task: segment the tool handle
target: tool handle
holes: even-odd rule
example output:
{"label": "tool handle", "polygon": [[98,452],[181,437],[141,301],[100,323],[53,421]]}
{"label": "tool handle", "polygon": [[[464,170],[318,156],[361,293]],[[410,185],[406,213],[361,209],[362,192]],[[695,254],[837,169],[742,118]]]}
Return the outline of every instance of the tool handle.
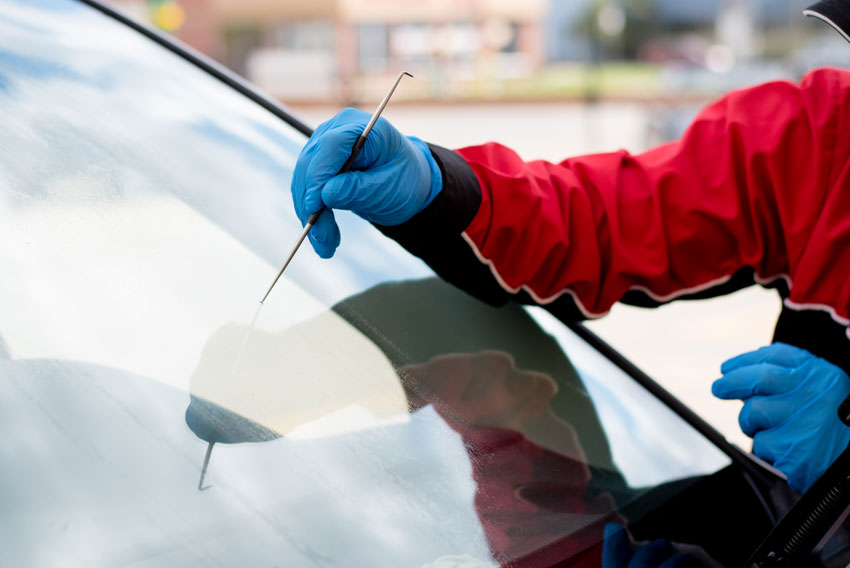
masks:
{"label": "tool handle", "polygon": [[[351,168],[361,149],[365,142],[367,132],[363,132],[365,133],[358,138],[353,147],[349,157],[339,170],[337,174],[338,175],[348,172]],[[316,222],[323,211],[324,211],[325,207],[321,207],[323,208],[312,214],[309,218],[307,224],[311,226]]]}

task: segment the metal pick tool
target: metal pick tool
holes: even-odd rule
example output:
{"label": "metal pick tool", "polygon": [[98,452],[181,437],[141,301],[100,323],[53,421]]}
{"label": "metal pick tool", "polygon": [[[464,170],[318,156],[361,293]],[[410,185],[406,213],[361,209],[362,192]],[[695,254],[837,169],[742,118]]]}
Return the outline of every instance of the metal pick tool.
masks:
{"label": "metal pick tool", "polygon": [[198,491],[203,491],[209,488],[211,486],[204,486],[203,484],[206,474],[212,451],[216,440],[214,438],[209,441],[208,446],[203,463],[202,469],[198,486]]}
{"label": "metal pick tool", "polygon": [[[401,80],[405,75],[412,78],[414,76],[406,71],[402,71],[398,76],[386,95],[379,105],[354,145],[350,155],[339,171],[337,175],[348,172],[359,153],[369,133],[385,108]],[[291,250],[282,267],[263,298],[260,303],[263,304],[300,247],[314,224],[324,210],[324,206],[322,209],[312,214],[309,218],[300,236]]]}

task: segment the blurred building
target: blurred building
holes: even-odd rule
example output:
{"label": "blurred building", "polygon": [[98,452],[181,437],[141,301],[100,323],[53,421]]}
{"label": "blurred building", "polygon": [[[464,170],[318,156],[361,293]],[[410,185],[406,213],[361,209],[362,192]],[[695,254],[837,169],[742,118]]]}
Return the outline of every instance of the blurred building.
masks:
{"label": "blurred building", "polygon": [[[184,41],[221,61],[274,95],[290,100],[374,98],[386,88],[386,81],[379,80],[402,69],[423,75],[430,80],[415,83],[416,88],[432,91],[419,96],[452,96],[446,90],[459,79],[524,77],[538,70],[545,60],[542,26],[547,0],[332,0],[177,0],[186,14],[185,24],[177,33]],[[125,0],[118,2],[127,7],[135,4],[134,12],[138,14],[140,4],[150,5],[158,0]]]}
{"label": "blurred building", "polygon": [[680,90],[713,92],[779,74],[783,65],[794,74],[817,63],[836,64],[834,36],[817,45],[806,30],[801,11],[811,0],[706,0],[694,3],[671,0],[111,0],[133,14],[152,21],[251,80],[271,94],[291,102],[325,101],[360,103],[380,99],[392,76],[404,69],[413,72],[418,80],[406,82],[397,98],[462,99],[584,96],[597,90],[596,78],[584,70],[611,64],[616,76],[601,90],[609,96],[648,96]]}

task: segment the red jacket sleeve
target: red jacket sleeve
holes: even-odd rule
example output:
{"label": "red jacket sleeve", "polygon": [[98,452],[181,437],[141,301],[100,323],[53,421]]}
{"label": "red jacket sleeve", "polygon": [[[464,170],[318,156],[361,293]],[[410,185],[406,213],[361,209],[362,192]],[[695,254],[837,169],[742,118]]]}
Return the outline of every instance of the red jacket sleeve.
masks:
{"label": "red jacket sleeve", "polygon": [[[625,151],[571,158],[558,164],[523,160],[508,148],[493,144],[464,148],[451,155],[445,149],[432,148],[444,177],[444,189],[432,205],[406,226],[390,233],[430,263],[442,276],[483,299],[497,303],[501,293],[545,305],[568,302],[584,317],[602,316],[620,299],[649,304],[740,287],[741,273],[762,284],[779,281],[791,289],[785,306],[823,310],[844,327],[848,322],[850,250],[850,138],[847,134],[850,109],[850,72],[822,69],[807,75],[799,85],[781,81],[733,92],[700,112],[681,140],[635,156]],[[469,251],[458,251],[457,233]]]}

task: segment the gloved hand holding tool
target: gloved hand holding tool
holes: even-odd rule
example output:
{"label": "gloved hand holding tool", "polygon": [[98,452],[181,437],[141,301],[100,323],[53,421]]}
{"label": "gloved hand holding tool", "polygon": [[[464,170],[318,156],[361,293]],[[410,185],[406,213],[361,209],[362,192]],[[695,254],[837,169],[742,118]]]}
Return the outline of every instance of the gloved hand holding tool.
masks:
{"label": "gloved hand holding tool", "polygon": [[850,392],[850,378],[842,369],[799,348],[777,343],[726,361],[720,368],[724,376],[712,385],[712,394],[723,399],[741,399],[745,403],[739,415],[739,422],[744,433],[753,438],[753,453],[773,465],[787,476],[790,487],[796,491],[806,491],[850,443],[850,429],[840,421],[837,410]]}
{"label": "gloved hand holding tool", "polygon": [[331,208],[350,210],[369,221],[388,226],[402,224],[427,206],[442,189],[442,181],[440,171],[426,143],[414,137],[405,137],[384,118],[378,119],[348,172],[341,172],[341,168],[352,152],[352,148],[369,120],[367,113],[348,107],[317,128],[302,151],[296,164],[291,187],[296,213],[303,224],[310,216],[325,207],[309,234],[311,245],[322,258],[331,258],[340,242],[340,233]]}
{"label": "gloved hand holding tool", "polygon": [[[394,83],[370,118],[355,109],[346,109],[319,127],[302,150],[296,165],[291,186],[295,208],[304,228],[267,292],[259,302],[263,304],[307,236],[318,254],[326,259],[332,256],[340,241],[340,234],[329,206],[353,210],[368,220],[387,225],[402,223],[427,205],[441,188],[439,168],[431,157],[428,147],[418,139],[402,137],[389,123],[379,118],[402,78],[411,74],[403,70],[397,77]],[[349,176],[352,167],[361,170]],[[362,175],[364,169],[369,169],[369,175]],[[374,128],[378,132],[369,136]]]}

